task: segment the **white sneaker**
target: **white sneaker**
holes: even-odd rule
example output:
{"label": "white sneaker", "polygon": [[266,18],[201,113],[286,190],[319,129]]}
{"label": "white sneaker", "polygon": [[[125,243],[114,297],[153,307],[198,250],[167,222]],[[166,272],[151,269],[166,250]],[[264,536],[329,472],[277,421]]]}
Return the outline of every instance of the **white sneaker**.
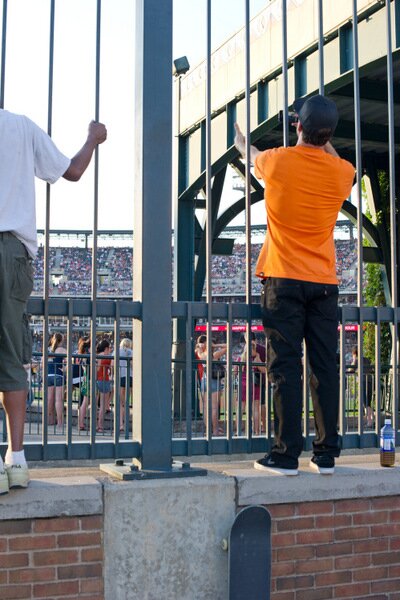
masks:
{"label": "white sneaker", "polygon": [[6,474],[7,472],[9,488],[27,488],[30,479],[29,476],[29,471],[27,466],[19,465],[5,465]]}
{"label": "white sneaker", "polygon": [[274,473],[289,476],[294,476],[298,475],[298,468],[292,464],[291,465],[287,462],[279,461],[279,457],[276,459],[270,455],[267,455],[263,458],[258,459],[254,463],[254,467],[255,469]]}

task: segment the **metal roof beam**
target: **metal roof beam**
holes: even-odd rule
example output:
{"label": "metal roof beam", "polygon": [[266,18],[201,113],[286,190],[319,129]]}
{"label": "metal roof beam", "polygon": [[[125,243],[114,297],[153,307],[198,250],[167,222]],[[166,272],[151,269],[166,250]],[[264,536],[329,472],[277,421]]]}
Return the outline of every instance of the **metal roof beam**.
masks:
{"label": "metal roof beam", "polygon": [[[388,98],[387,95],[387,82],[373,81],[369,79],[360,79],[359,85],[360,87],[360,100],[378,102],[387,105]],[[342,88],[334,92],[332,96],[351,98],[354,96],[353,84],[342,87]],[[394,101],[396,104],[400,104],[400,90],[396,87],[394,90]]]}

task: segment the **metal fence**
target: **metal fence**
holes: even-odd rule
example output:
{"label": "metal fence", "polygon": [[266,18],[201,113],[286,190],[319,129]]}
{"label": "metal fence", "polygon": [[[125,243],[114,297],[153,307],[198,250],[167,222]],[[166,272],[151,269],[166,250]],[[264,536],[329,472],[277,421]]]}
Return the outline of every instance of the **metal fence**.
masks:
{"label": "metal fence", "polygon": [[[200,165],[202,200],[196,194],[188,202],[190,138],[194,130],[178,131],[172,163],[172,60],[173,0],[136,0],[136,143],[134,202],[134,226],[133,301],[97,300],[97,220],[100,162],[96,152],[94,178],[92,291],[90,300],[50,298],[45,284],[43,299],[30,299],[29,312],[43,321],[43,350],[48,348],[50,320],[58,316],[66,319],[65,394],[62,401],[66,419],[59,431],[48,421],[49,393],[43,373],[47,373],[49,358],[47,351],[41,353],[37,375],[33,379],[28,412],[26,448],[29,460],[137,457],[143,469],[171,470],[172,456],[181,456],[268,451],[273,436],[271,394],[265,372],[259,370],[259,386],[254,385],[254,370],[260,366],[247,355],[244,361],[239,360],[232,329],[235,322],[245,325],[249,340],[253,324],[260,321],[260,308],[251,302],[251,207],[256,189],[250,165],[246,160],[241,172],[245,179],[244,209],[246,228],[246,303],[215,303],[213,296],[212,256],[217,228],[219,187],[225,181],[219,177],[220,157],[215,160],[213,127],[222,110],[227,113],[226,157],[239,168],[238,157],[231,143],[236,101],[243,117],[248,147],[255,129],[273,116],[258,109],[258,121],[252,122],[254,90],[262,101],[262,87],[254,85],[251,75],[251,29],[249,0],[244,0],[244,70],[243,93],[230,105],[216,111],[212,101],[213,59],[211,44],[212,0],[206,2],[205,114],[200,125],[202,135]],[[347,70],[354,100],[354,154],[357,171],[356,200],[358,215],[358,306],[342,306],[338,361],[341,409],[339,427],[345,448],[377,446],[381,415],[390,415],[398,431],[398,340],[395,146],[395,107],[393,91],[393,23],[399,21],[399,2],[352,2],[350,18],[352,67]],[[364,169],[362,110],[360,101],[358,27],[378,11],[386,23],[380,34],[386,39],[387,162],[390,226],[390,307],[372,308],[364,306],[362,188]],[[79,431],[80,386],[74,383],[75,338],[80,318],[89,318],[91,340],[98,338],[100,318],[113,322],[112,338],[114,346],[114,387],[107,433],[96,431],[98,401],[94,384],[89,391],[90,408],[85,421],[88,430]],[[280,81],[278,107],[283,110],[282,144],[289,144],[287,113],[294,96],[313,92],[312,86],[292,85],[300,76],[293,71],[297,56],[288,56],[288,1],[282,0],[280,6],[282,64],[269,75]],[[127,319],[131,321],[134,344],[132,396],[125,428],[120,432],[119,340]],[[196,323],[203,322],[210,341],[214,322],[226,324],[226,351],[213,393],[213,358],[210,344],[204,361],[195,358]],[[345,357],[345,323],[358,325],[358,356],[363,357],[364,326],[372,322],[375,333],[375,358],[371,372],[365,372],[362,360],[350,370]],[[322,0],[305,2],[318,11],[317,35],[303,57],[317,56],[319,92],[325,93],[325,50],[335,37],[324,30],[324,10],[328,4]],[[205,209],[205,224],[198,254],[205,275],[206,302],[195,301],[194,290],[196,211],[200,205]],[[94,117],[100,120],[101,26],[102,1],[96,0],[96,49]],[[56,0],[50,0],[50,34],[48,88],[48,130],[51,134],[53,106],[52,91]],[[313,422],[310,387],[305,357],[303,428],[306,448],[312,448]],[[1,105],[7,107],[5,89],[7,26],[7,0],[3,0]],[[391,365],[382,364],[381,329],[389,326],[392,346]],[[50,190],[48,186],[44,273],[44,282],[49,281]],[[174,290],[171,303],[171,235],[172,205],[175,211]],[[90,380],[96,381],[96,349],[92,343],[90,358]],[[365,422],[366,394],[375,414],[372,423]],[[173,201],[170,187],[173,170],[175,185]],[[336,37],[348,41],[338,25]],[[243,386],[243,372],[252,374]],[[207,374],[205,380],[199,372],[204,365]],[[330,45],[328,61],[334,61]]]}

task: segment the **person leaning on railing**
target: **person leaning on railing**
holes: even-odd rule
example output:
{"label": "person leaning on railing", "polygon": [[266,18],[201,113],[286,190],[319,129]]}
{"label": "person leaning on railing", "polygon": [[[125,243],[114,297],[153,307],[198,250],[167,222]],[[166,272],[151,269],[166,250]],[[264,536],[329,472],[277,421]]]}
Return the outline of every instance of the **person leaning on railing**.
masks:
{"label": "person leaning on railing", "polygon": [[[264,392],[264,402],[265,400],[265,380],[266,376],[265,357],[265,348],[258,344],[255,339],[251,339],[251,359],[252,363],[251,375],[249,383],[250,391],[250,401],[252,402],[253,430],[253,435],[260,435],[264,424],[262,420],[261,404],[262,400],[262,389]],[[243,413],[246,405],[247,371],[247,350],[248,344],[246,344],[240,357],[241,365],[234,366],[234,373],[238,373],[238,384],[241,389],[241,395],[242,411]],[[264,350],[263,359],[259,354]]]}
{"label": "person leaning on railing", "polygon": [[49,425],[55,425],[55,415],[56,417],[57,430],[62,431],[64,420],[64,397],[65,375],[65,357],[68,351],[63,347],[64,337],[61,333],[57,332],[51,336],[49,344],[49,353],[47,369],[47,381],[44,379],[44,386],[47,382],[48,398],[47,416]]}
{"label": "person leaning on railing", "polygon": [[[219,419],[220,397],[223,387],[222,380],[225,375],[225,367],[218,361],[226,354],[227,344],[215,344],[213,343],[211,347],[212,360],[216,362],[212,362],[211,385],[212,417],[212,429],[213,435],[223,435],[224,431],[219,425]],[[203,416],[207,422],[207,409],[208,405],[207,398],[207,376],[205,362],[207,359],[207,335],[200,335],[197,340],[195,351],[197,357],[203,361],[202,374],[200,385],[202,396]]]}
{"label": "person leaning on railing", "polygon": [[0,236],[0,296],[1,300],[0,321],[0,390],[3,394],[2,400],[7,419],[8,446],[4,463],[0,456],[0,494],[6,494],[11,487],[28,487],[29,475],[23,447],[27,389],[27,376],[23,365],[31,361],[32,344],[28,318],[26,312],[26,304],[33,287],[32,263],[37,251],[36,211],[35,202],[35,176],[51,184],[56,182],[61,176],[70,181],[78,181],[89,165],[95,148],[106,140],[107,132],[103,124],[92,121],[89,125],[88,135],[83,146],[71,160],[61,153],[48,135],[26,116],[19,115],[0,109],[0,211],[1,215]]}
{"label": "person leaning on railing", "polygon": [[[302,343],[305,338],[313,380],[317,384],[312,394],[316,432],[310,466],[322,474],[334,473],[335,458],[340,455],[340,442],[337,430],[339,402],[339,383],[336,365],[338,292],[333,232],[338,213],[344,201],[351,193],[355,171],[352,164],[340,158],[330,142],[338,121],[338,113],[335,103],[319,94],[295,103],[297,146],[273,148],[262,152],[251,145],[249,159],[255,166],[255,175],[265,182],[265,201],[268,225],[266,239],[257,261],[256,274],[262,281],[261,305],[264,329],[267,340],[267,372],[273,391],[274,413],[274,443],[270,454],[254,462],[255,468],[290,475],[298,475],[298,460],[303,448],[301,420],[302,414]],[[246,152],[246,140],[236,123],[235,145],[243,157]]]}
{"label": "person leaning on railing", "polygon": [[[126,399],[132,398],[132,340],[129,338],[123,338],[120,343],[120,433],[124,432],[125,426],[125,419],[129,420],[129,403],[127,404]],[[127,376],[129,371],[129,377]],[[128,397],[127,394],[127,389],[128,391]]]}
{"label": "person leaning on railing", "polygon": [[[375,424],[375,417],[372,405],[374,381],[373,374],[373,369],[371,363],[367,357],[363,356],[363,372],[364,376],[363,387],[363,403],[365,411],[365,427],[372,428]],[[352,358],[351,365],[348,369],[349,373],[358,373],[358,349],[356,345],[352,349]]]}

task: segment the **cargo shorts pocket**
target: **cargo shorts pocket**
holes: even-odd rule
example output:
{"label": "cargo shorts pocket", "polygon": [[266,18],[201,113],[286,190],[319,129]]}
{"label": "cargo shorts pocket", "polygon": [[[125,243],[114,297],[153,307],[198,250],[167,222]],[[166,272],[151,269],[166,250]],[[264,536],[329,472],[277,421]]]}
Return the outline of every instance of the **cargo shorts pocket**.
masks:
{"label": "cargo shorts pocket", "polygon": [[22,359],[23,365],[31,363],[32,353],[32,349],[33,345],[32,334],[30,327],[30,317],[27,313],[23,313],[23,334]]}
{"label": "cargo shorts pocket", "polygon": [[32,262],[28,257],[16,256],[13,260],[13,264],[11,288],[11,297],[25,303],[31,294],[33,287],[33,271]]}

